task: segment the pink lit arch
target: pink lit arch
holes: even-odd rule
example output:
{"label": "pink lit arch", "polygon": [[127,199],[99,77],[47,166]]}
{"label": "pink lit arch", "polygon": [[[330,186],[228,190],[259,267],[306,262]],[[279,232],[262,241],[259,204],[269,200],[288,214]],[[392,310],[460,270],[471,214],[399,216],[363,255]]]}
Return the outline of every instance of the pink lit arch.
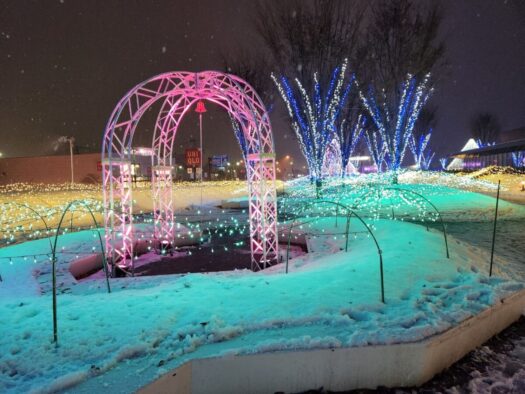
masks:
{"label": "pink lit arch", "polygon": [[152,189],[154,205],[154,239],[161,245],[171,245],[174,235],[174,215],[172,195],[172,154],[176,132],[183,117],[197,100],[207,100],[225,108],[242,126],[248,146],[246,165],[249,193],[249,213],[252,266],[254,270],[262,269],[277,258],[278,252],[275,174],[275,155],[271,127],[265,106],[251,86],[236,76],[213,71],[196,73],[186,72],[174,72],[158,75],[136,86],[123,97],[114,110],[107,124],[104,136],[102,153],[105,220],[106,253],[112,263],[125,268],[133,268],[133,254],[134,240],[132,208],[131,166],[132,142],[136,127],[144,112],[155,102],[162,99],[162,105],[157,118],[152,143],[153,152],[152,163]]}

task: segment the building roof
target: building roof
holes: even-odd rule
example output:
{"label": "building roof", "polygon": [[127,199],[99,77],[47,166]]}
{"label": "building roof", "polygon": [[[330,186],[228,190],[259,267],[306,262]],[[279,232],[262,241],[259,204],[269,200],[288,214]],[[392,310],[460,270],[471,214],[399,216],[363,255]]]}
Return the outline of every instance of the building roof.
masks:
{"label": "building roof", "polygon": [[[464,161],[461,158],[455,157],[448,165],[446,168],[448,170],[458,170],[462,169],[464,165]],[[465,145],[461,150],[461,152],[463,152],[478,149],[479,147],[476,141],[472,138],[470,138]]]}
{"label": "building roof", "polygon": [[522,139],[525,139],[525,126],[518,128],[514,129],[505,131],[500,133],[500,141],[504,143]]}
{"label": "building roof", "polygon": [[525,138],[516,140],[505,142],[490,146],[458,152],[450,155],[449,157],[459,158],[476,157],[492,155],[504,153],[508,153],[520,151],[525,151]]}

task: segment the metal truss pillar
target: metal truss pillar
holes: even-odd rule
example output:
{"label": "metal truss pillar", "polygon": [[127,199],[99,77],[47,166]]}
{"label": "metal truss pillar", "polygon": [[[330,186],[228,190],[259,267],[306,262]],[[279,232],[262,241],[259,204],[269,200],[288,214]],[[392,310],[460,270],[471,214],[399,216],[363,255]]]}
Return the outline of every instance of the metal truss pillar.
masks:
{"label": "metal truss pillar", "polygon": [[247,156],[249,186],[249,213],[252,262],[252,270],[256,271],[265,268],[276,261],[278,254],[277,217],[275,179],[275,155],[273,154],[251,154]]}
{"label": "metal truss pillar", "polygon": [[123,160],[111,161],[105,160],[102,162],[103,170],[103,181],[105,213],[104,217],[105,229],[106,253],[108,257],[108,262],[112,267],[112,272],[116,266],[133,271],[133,241],[132,204],[132,189],[131,162]]}
{"label": "metal truss pillar", "polygon": [[174,221],[173,206],[172,183],[172,166],[156,166],[152,168],[152,186],[154,210],[154,238],[158,246],[156,245],[162,253],[172,247],[174,239]]}

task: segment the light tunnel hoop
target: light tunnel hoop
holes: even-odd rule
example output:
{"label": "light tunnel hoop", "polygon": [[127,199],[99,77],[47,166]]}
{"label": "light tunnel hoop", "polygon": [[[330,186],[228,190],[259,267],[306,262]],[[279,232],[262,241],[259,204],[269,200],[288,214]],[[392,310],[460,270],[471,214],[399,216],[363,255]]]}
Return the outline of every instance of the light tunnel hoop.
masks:
{"label": "light tunnel hoop", "polygon": [[[58,346],[58,327],[57,304],[57,294],[56,271],[56,262],[57,264],[56,252],[58,240],[64,219],[66,216],[67,212],[74,212],[74,206],[77,205],[88,211],[95,226],[94,230],[98,235],[101,251],[103,261],[102,262],[105,275],[107,290],[111,294],[111,290],[109,282],[109,278],[108,265],[106,261],[106,254],[104,248],[102,237],[100,233],[98,223],[91,208],[87,204],[85,201],[75,200],[68,203],[68,204],[61,214],[54,238],[51,248],[52,256],[51,260],[52,262],[52,301],[53,323],[53,342]],[[51,237],[50,239],[50,245],[51,243]]]}
{"label": "light tunnel hoop", "polygon": [[[408,193],[414,195],[425,202],[428,203],[437,214],[443,231],[444,240],[446,253],[446,257],[450,259],[450,254],[448,244],[448,240],[446,231],[446,227],[443,220],[441,213],[433,203],[428,199],[421,194],[408,189],[393,187],[370,186],[370,190],[367,191],[356,198],[355,200],[359,200],[365,198],[370,194],[377,192],[378,194],[378,204],[381,204],[382,199],[382,195],[379,197],[379,192],[382,190],[390,190],[395,191],[400,193],[398,194],[404,194]],[[359,201],[357,205],[353,205],[353,208],[359,209],[361,201]]]}
{"label": "light tunnel hoop", "polygon": [[[363,219],[349,207],[338,202],[327,200],[315,200],[313,201],[307,201],[300,209],[299,214],[303,213],[305,210],[313,205],[328,204],[335,205],[337,209],[341,207],[346,210],[346,214],[347,220],[345,234],[345,251],[347,251],[348,245],[348,239],[350,220],[352,216],[355,216],[365,227],[370,235],[371,235],[377,250],[379,259],[380,281],[381,302],[385,304],[384,281],[384,273],[382,251],[376,238],[373,232]],[[287,245],[287,249],[285,271],[286,275],[288,273],[289,257],[289,253],[291,241],[292,230],[296,223],[297,219],[296,217],[289,228]],[[312,220],[313,221],[319,219],[319,217]],[[336,217],[337,219],[338,212],[336,212]]]}
{"label": "light tunnel hoop", "polygon": [[[250,231],[252,262],[252,270],[263,268],[278,255],[276,194],[275,185],[275,158],[272,132],[267,112],[257,93],[243,80],[235,76],[213,71],[208,71],[200,73],[175,72],[158,75],[136,86],[120,100],[106,126],[102,150],[104,202],[104,226],[106,230],[106,251],[111,261],[133,269],[133,250],[134,236],[132,228],[131,161],[131,145],[136,126],[145,111],[159,99],[165,100],[157,118],[152,144],[153,150],[152,169],[173,165],[171,159],[175,134],[182,118],[196,100],[208,100],[220,105],[239,121],[248,143],[249,160],[246,160],[249,190]],[[173,209],[171,198],[171,180],[156,176],[152,183],[154,201],[155,237],[160,240],[172,241],[174,236]]]}
{"label": "light tunnel hoop", "polygon": [[[45,228],[48,235],[49,235],[50,229],[46,220],[45,219],[38,211],[27,204],[23,203],[19,203],[14,201],[7,201],[9,202],[4,202],[0,204],[3,206],[10,206],[21,207],[30,210],[39,220],[43,222]],[[51,247],[51,242],[50,245]]]}

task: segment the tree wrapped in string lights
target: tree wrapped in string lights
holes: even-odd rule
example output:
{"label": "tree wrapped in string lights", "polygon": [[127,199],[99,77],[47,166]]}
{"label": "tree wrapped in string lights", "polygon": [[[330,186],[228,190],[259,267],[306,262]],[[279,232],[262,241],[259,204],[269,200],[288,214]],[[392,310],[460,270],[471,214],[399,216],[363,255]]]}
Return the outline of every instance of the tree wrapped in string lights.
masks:
{"label": "tree wrapped in string lights", "polygon": [[384,148],[384,163],[387,170],[392,172],[393,182],[397,184],[397,174],[402,164],[407,147],[412,136],[415,124],[423,107],[426,103],[433,90],[429,85],[430,79],[430,74],[425,75],[419,82],[417,77],[409,74],[396,93],[388,96],[384,90],[378,95],[371,86],[366,96],[361,90],[360,95],[363,104],[373,121],[377,132],[374,138],[369,138],[367,145],[373,149],[369,152],[374,156],[374,151],[381,152]]}
{"label": "tree wrapped in string lights", "polygon": [[243,160],[246,161],[248,153],[248,144],[245,135],[243,131],[243,127],[234,117],[230,115],[230,119],[234,133],[235,136],[241,150]]}
{"label": "tree wrapped in string lights", "polygon": [[429,151],[428,146],[432,133],[432,129],[427,134],[423,134],[417,137],[412,134],[409,140],[409,148],[413,155],[415,164],[417,170],[422,169],[427,170],[434,156],[434,154]]}
{"label": "tree wrapped in string lights", "polygon": [[520,151],[516,152],[512,152],[512,160],[514,167],[519,168],[524,168],[525,166],[525,151]]}
{"label": "tree wrapped in string lights", "polygon": [[440,158],[439,161],[440,165],[442,170],[446,170],[449,161],[448,158]]}
{"label": "tree wrapped in string lights", "polygon": [[420,169],[427,171],[431,168],[430,167],[435,155],[435,153],[428,149],[423,154],[421,158],[420,167]]}
{"label": "tree wrapped in string lights", "polygon": [[323,164],[327,148],[335,136],[336,123],[347,100],[355,79],[353,74],[347,75],[347,61],[345,60],[342,65],[334,68],[329,83],[325,86],[320,82],[319,75],[315,72],[312,92],[307,91],[300,80],[296,78],[293,85],[285,76],[276,77],[273,73],[272,77],[285,103],[292,121],[292,127],[298,139],[301,151],[306,160],[311,180],[316,182],[317,189],[321,186]]}
{"label": "tree wrapped in string lights", "polygon": [[361,108],[357,106],[357,103],[351,101],[351,105],[346,106],[343,110],[344,111],[342,116],[336,120],[335,135],[339,145],[342,171],[340,176],[344,177],[349,174],[350,169],[353,166],[349,165],[350,158],[353,154],[364,132],[366,124],[366,117],[361,112]]}
{"label": "tree wrapped in string lights", "polygon": [[367,130],[364,134],[364,138],[368,149],[378,173],[382,173],[386,152],[387,152],[386,145],[383,139],[383,135],[375,130]]}

